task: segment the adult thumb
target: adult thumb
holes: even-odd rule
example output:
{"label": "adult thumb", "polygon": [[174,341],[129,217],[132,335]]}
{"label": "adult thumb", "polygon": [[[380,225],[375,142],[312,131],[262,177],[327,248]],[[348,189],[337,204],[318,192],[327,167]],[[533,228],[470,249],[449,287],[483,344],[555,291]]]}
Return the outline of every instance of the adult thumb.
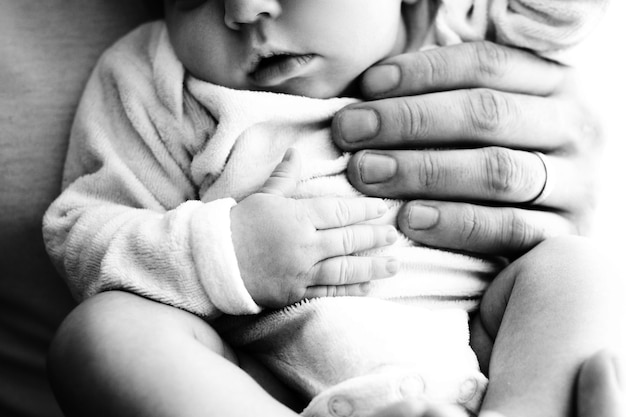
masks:
{"label": "adult thumb", "polygon": [[302,163],[300,155],[294,148],[289,148],[286,152],[282,160],[274,170],[259,192],[277,195],[285,197],[289,197],[295,192],[296,186],[300,176],[300,172],[302,167]]}

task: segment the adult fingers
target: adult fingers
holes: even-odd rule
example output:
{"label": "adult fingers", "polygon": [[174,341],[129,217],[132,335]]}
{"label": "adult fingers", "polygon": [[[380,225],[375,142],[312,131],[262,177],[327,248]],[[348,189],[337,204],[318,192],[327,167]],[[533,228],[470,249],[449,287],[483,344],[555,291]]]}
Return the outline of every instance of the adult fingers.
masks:
{"label": "adult fingers", "polygon": [[571,143],[584,142],[594,130],[593,121],[582,107],[573,101],[502,92],[491,89],[480,88],[467,90],[458,90],[415,96],[409,96],[362,103],[342,109],[333,120],[333,131],[334,139],[340,147],[349,150],[368,148],[410,148],[449,147],[468,144],[492,144],[521,149],[555,149]]}
{"label": "adult fingers", "polygon": [[348,167],[348,175],[351,183],[362,192],[368,195],[409,199],[425,198],[443,200],[470,201],[486,201],[504,204],[521,204],[531,201],[541,193],[548,180],[553,186],[542,205],[567,210],[574,204],[578,206],[579,199],[585,197],[588,192],[585,181],[581,180],[581,174],[569,160],[553,156],[541,156],[533,152],[522,151],[499,147],[487,147],[475,149],[400,151],[361,151],[352,158]]}
{"label": "adult fingers", "polygon": [[548,237],[576,233],[575,226],[566,218],[554,212],[533,210],[511,207],[492,207],[465,203],[421,200],[408,202],[399,212],[398,221],[400,229],[411,239],[424,245],[459,250],[470,250],[474,252],[488,254],[497,253],[503,255],[513,255],[525,252]]}
{"label": "adult fingers", "polygon": [[327,259],[316,264],[310,272],[310,287],[307,291],[306,297],[310,298],[310,294],[318,294],[325,292],[323,296],[329,296],[364,295],[367,290],[367,286],[357,285],[378,279],[389,278],[397,273],[399,266],[398,262],[395,258],[389,257],[373,257],[342,256]]}
{"label": "adult fingers", "polygon": [[623,373],[623,367],[617,359],[606,351],[602,351],[587,360],[582,366],[578,376],[578,388],[577,397],[578,413],[577,417],[622,417],[626,415],[626,384]]}
{"label": "adult fingers", "polygon": [[290,197],[295,190],[300,174],[302,163],[300,155],[294,148],[289,148],[286,152],[282,160],[272,173],[259,192],[263,193],[272,194],[285,197]]}
{"label": "adult fingers", "polygon": [[376,198],[315,198],[313,199],[298,200],[298,204],[303,204],[305,209],[312,224],[316,229],[321,230],[342,227],[378,218],[385,214],[389,208],[383,200]]}
{"label": "adult fingers", "polygon": [[366,97],[371,98],[394,97],[427,93],[431,92],[479,87],[486,87],[505,91],[536,95],[548,95],[558,90],[567,74],[567,69],[558,64],[546,61],[528,52],[485,41],[466,43],[396,56],[386,60],[368,70],[362,78],[362,90]]}
{"label": "adult fingers", "polygon": [[391,245],[399,238],[396,230],[393,226],[385,225],[353,225],[345,227],[318,231],[318,246],[320,253],[317,254],[323,259],[353,254],[360,251]]}

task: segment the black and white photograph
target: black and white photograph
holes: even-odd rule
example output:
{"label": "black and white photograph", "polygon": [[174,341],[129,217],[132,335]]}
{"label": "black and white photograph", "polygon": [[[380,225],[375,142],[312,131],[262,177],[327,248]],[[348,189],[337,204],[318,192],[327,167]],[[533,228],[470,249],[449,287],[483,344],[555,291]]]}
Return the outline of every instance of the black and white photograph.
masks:
{"label": "black and white photograph", "polygon": [[626,250],[626,53],[626,3],[615,0],[0,0],[0,417],[626,417],[626,269],[620,264]]}

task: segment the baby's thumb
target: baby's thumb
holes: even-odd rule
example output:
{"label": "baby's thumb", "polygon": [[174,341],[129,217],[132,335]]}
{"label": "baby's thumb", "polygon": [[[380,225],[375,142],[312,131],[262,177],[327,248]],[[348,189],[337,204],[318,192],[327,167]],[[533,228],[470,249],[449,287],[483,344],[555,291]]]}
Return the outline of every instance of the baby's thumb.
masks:
{"label": "baby's thumb", "polygon": [[289,148],[286,152],[282,160],[274,170],[269,178],[260,190],[261,193],[265,193],[277,195],[285,197],[290,197],[295,191],[297,183],[299,179],[302,163],[299,153],[293,148]]}

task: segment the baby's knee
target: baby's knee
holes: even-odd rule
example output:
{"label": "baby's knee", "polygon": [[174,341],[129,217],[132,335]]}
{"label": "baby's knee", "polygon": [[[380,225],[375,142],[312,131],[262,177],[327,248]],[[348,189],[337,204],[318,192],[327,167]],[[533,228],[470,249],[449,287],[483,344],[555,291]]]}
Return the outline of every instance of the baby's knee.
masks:
{"label": "baby's knee", "polygon": [[541,243],[524,257],[520,259],[520,266],[527,270],[526,274],[535,276],[541,289],[553,287],[557,290],[563,285],[567,285],[570,290],[574,290],[580,287],[607,289],[607,285],[611,286],[616,282],[614,272],[610,268],[610,263],[598,245],[592,239],[576,236],[564,236],[549,239]]}
{"label": "baby's knee", "polygon": [[500,322],[512,299],[516,299],[516,306],[532,305],[558,306],[565,308],[570,305],[580,304],[584,300],[590,303],[602,303],[611,304],[608,295],[614,293],[617,285],[616,275],[610,272],[599,248],[589,239],[572,236],[549,238],[523,256],[516,260],[498,275],[485,294],[480,308],[481,320],[491,335],[495,335]]}
{"label": "baby's knee", "polygon": [[128,294],[114,291],[97,295],[78,305],[64,320],[53,339],[49,353],[49,360],[53,361],[67,357],[71,354],[77,354],[79,350],[90,349],[97,340],[101,340],[105,344],[114,333],[120,332],[130,323],[125,320],[126,309],[123,304],[128,301],[130,305],[135,296]]}
{"label": "baby's knee", "polygon": [[63,322],[53,340],[52,348],[72,348],[89,347],[91,342],[103,346],[114,342],[119,338],[133,337],[134,332],[145,332],[162,321],[162,317],[171,308],[130,293],[115,291],[111,291],[96,295],[79,304],[68,316]]}
{"label": "baby's knee", "polygon": [[601,255],[598,246],[591,239],[583,237],[571,235],[550,238],[545,240],[539,244],[520,259],[523,262],[529,262],[535,264],[541,268],[552,265],[563,267],[572,264],[584,264],[596,262]]}
{"label": "baby's knee", "polygon": [[108,356],[105,352],[113,352],[118,349],[116,341],[122,339],[123,332],[130,332],[129,323],[124,316],[126,311],[125,304],[132,304],[134,296],[120,292],[108,292],[96,296],[78,305],[65,319],[57,331],[49,347],[47,365],[50,380],[57,395],[63,397],[68,390],[69,381],[84,381],[98,364],[106,365],[104,358]]}
{"label": "baby's knee", "polygon": [[609,265],[598,246],[591,239],[575,236],[563,236],[548,239],[537,246],[512,264],[513,272],[516,276],[516,285],[536,296],[545,296],[550,297],[561,294],[566,290],[570,292],[587,288],[604,288],[614,282],[613,277],[609,270]]}

